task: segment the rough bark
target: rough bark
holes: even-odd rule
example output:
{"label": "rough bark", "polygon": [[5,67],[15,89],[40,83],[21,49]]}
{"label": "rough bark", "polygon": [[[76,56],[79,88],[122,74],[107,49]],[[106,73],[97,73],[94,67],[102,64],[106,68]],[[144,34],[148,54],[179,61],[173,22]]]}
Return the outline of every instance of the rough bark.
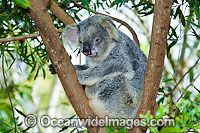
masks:
{"label": "rough bark", "polygon": [[[158,89],[159,91],[159,86],[162,75],[163,67],[164,65],[165,51],[167,39],[167,35],[169,26],[171,11],[172,1],[174,0],[156,0],[156,2],[154,8],[154,16],[152,29],[152,33],[150,47],[149,56],[146,70],[144,86],[144,91],[142,101],[139,110],[137,114],[137,118],[139,118],[139,114],[146,114],[148,110],[150,110],[152,115],[153,113],[154,115],[154,109],[156,104],[156,100]],[[139,127],[135,127],[131,132],[136,133],[145,132],[147,128],[143,128],[143,130]]]}
{"label": "rough bark", "polygon": [[[64,48],[53,23],[50,15],[47,8],[47,7],[51,6],[48,4],[50,4],[49,0],[30,0],[31,2],[31,6],[29,9],[29,14],[31,18],[35,21],[36,25],[39,30],[43,40],[46,50],[55,69],[63,87],[69,99],[69,100],[78,116],[81,118],[86,118],[89,116],[93,117],[95,115],[94,114],[90,107],[89,108],[88,100],[85,95],[84,91],[81,86],[77,80],[77,77],[72,65],[70,61],[70,58]],[[89,131],[93,132],[97,132],[99,130],[96,128],[89,128]]]}

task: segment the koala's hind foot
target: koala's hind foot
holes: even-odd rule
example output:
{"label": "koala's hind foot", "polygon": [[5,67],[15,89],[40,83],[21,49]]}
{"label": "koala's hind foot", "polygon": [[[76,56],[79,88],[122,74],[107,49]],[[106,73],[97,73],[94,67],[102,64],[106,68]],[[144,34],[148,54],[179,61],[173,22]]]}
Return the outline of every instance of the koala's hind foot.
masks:
{"label": "koala's hind foot", "polygon": [[134,108],[136,108],[138,103],[138,98],[139,98],[136,92],[135,94],[132,98],[129,94],[126,98],[128,98],[126,100],[126,104],[127,104],[133,107]]}

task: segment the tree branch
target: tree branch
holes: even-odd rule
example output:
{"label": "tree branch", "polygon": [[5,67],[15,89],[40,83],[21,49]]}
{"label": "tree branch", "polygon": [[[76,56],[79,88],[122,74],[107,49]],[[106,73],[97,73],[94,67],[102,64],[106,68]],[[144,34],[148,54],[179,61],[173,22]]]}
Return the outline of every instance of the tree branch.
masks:
{"label": "tree branch", "polygon": [[50,7],[49,8],[56,17],[57,17],[66,25],[74,24],[76,22],[65,12],[52,0],[50,0]]}
{"label": "tree branch", "polygon": [[[30,38],[34,38],[40,36],[39,33],[35,33],[31,34],[22,36],[11,37],[9,38],[4,38],[0,39],[0,42],[8,42],[15,41],[24,40]],[[59,33],[61,33],[65,30],[63,29],[58,29],[57,32]]]}
{"label": "tree branch", "polygon": [[12,37],[8,38],[4,38],[0,39],[0,42],[8,42],[15,41],[22,40],[30,38],[38,37],[39,35],[39,33],[33,33],[35,34],[31,34],[22,36]]}
{"label": "tree branch", "polygon": [[[70,61],[70,58],[65,50],[59,37],[57,33],[54,25],[46,7],[48,6],[49,2],[49,0],[30,0],[32,5],[29,9],[29,14],[34,21],[35,21],[36,25],[38,28],[42,37],[46,50],[55,69],[57,73],[63,87],[69,99],[69,100],[77,114],[80,118],[86,118],[89,116],[93,117],[95,115],[94,114],[90,107],[89,108],[88,100],[85,95],[84,91],[78,81],[77,78],[76,74],[72,65]],[[97,128],[89,128],[89,131],[94,132],[98,131]]]}
{"label": "tree branch", "polygon": [[[174,0],[156,0],[156,2],[154,8],[154,16],[152,30],[151,42],[149,56],[146,71],[144,85],[144,91],[143,96],[138,113],[137,114],[137,118],[139,118],[139,114],[146,114],[149,109],[152,115],[153,114],[156,102],[157,93],[159,89],[159,86],[162,74],[164,64],[165,52],[167,36],[169,26],[171,11],[172,1]],[[138,127],[136,127],[131,131],[134,133],[141,133],[142,129]],[[147,127],[144,129],[144,133],[146,131]]]}

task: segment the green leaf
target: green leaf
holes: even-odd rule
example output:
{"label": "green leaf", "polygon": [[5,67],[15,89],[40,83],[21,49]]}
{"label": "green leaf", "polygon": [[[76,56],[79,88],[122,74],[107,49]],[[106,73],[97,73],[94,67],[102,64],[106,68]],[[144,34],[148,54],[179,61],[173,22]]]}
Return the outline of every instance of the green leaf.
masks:
{"label": "green leaf", "polygon": [[8,133],[12,131],[13,129],[14,128],[10,129],[6,131],[4,131],[4,133]]}
{"label": "green leaf", "polygon": [[10,127],[8,124],[2,121],[0,121],[1,126],[3,124],[4,127]]}
{"label": "green leaf", "polygon": [[110,8],[117,4],[119,4],[115,1],[111,3]]}
{"label": "green leaf", "polygon": [[178,14],[179,12],[179,17],[181,20],[182,25],[185,27],[185,18],[181,10],[178,8],[179,10]]}
{"label": "green leaf", "polygon": [[197,56],[200,57],[200,50],[197,51]]}
{"label": "green leaf", "polygon": [[178,4],[178,2],[179,1],[175,0],[173,2]]}
{"label": "green leaf", "polygon": [[83,4],[84,5],[88,5],[89,3],[89,1],[87,0],[81,0]]}
{"label": "green leaf", "polygon": [[35,75],[34,79],[35,81],[37,77],[39,72],[40,68],[38,68]]}
{"label": "green leaf", "polygon": [[155,119],[156,117],[157,121],[158,119],[162,118],[163,114],[164,116],[164,111],[165,107],[163,106],[161,107],[160,107],[156,113]]}
{"label": "green leaf", "polygon": [[17,125],[18,126],[20,126],[24,123],[22,122]]}
{"label": "green leaf", "polygon": [[186,21],[195,26],[198,28],[200,28],[200,25],[194,24],[196,23],[191,22],[191,20],[188,21],[187,19]]}
{"label": "green leaf", "polygon": [[[117,4],[121,4],[125,2],[131,1],[129,0],[116,0],[114,1],[113,1],[109,7],[112,7]],[[122,5],[120,5],[120,6],[121,6]]]}
{"label": "green leaf", "polygon": [[81,0],[84,6],[85,5],[86,6],[89,13],[90,15],[91,10],[89,5],[90,1],[88,0]]}
{"label": "green leaf", "polygon": [[173,41],[171,44],[167,45],[167,57],[169,53],[171,48],[177,43],[177,41]]}
{"label": "green leaf", "polygon": [[145,115],[141,114],[140,115],[139,114],[140,118],[151,119],[153,118],[153,114],[152,116],[150,112],[149,109]]}
{"label": "green leaf", "polygon": [[26,117],[26,115],[21,111],[16,108],[15,109],[16,111],[23,116]]}
{"label": "green leaf", "polygon": [[171,78],[164,78],[163,77],[162,82],[166,82],[173,81],[175,79]]}
{"label": "green leaf", "polygon": [[16,4],[21,7],[25,9],[26,9],[31,6],[31,2],[28,0],[13,0],[15,3]]}
{"label": "green leaf", "polygon": [[28,131],[31,127],[29,127],[25,129],[19,132],[24,132]]}
{"label": "green leaf", "polygon": [[161,97],[157,103],[158,103],[158,106],[161,102],[162,104],[164,100],[164,97],[162,97],[162,99]]}
{"label": "green leaf", "polygon": [[64,128],[63,126],[61,130],[58,131],[61,132],[66,130],[70,127],[68,126],[64,126]]}
{"label": "green leaf", "polygon": [[200,39],[200,37],[193,28],[194,27],[190,26],[194,34],[199,41]]}
{"label": "green leaf", "polygon": [[120,3],[130,1],[128,0],[116,0],[116,2]]}
{"label": "green leaf", "polygon": [[106,127],[106,131],[109,133],[111,133],[115,132],[115,131],[114,127],[110,126],[111,127]]}
{"label": "green leaf", "polygon": [[46,76],[46,73],[44,68],[42,66],[41,68],[43,73],[43,77],[45,80]]}
{"label": "green leaf", "polygon": [[184,130],[174,127],[164,127],[166,128],[162,128],[160,132],[161,133],[179,133],[184,132]]}
{"label": "green leaf", "polygon": [[188,117],[192,115],[194,115],[198,113],[200,113],[200,107],[197,107],[193,109],[187,114]]}
{"label": "green leaf", "polygon": [[193,69],[189,72],[189,76],[190,82],[192,82],[194,78],[194,74]]}
{"label": "green leaf", "polygon": [[200,2],[198,1],[194,1],[194,10],[198,21],[200,21],[200,14],[199,10]]}

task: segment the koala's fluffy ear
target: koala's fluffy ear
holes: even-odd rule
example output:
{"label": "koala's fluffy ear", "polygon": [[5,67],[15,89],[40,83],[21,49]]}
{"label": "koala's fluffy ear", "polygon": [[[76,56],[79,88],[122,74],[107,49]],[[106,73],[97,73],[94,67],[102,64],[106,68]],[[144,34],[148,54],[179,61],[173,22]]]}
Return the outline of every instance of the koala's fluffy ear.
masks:
{"label": "koala's fluffy ear", "polygon": [[61,36],[62,36],[62,38],[64,45],[67,44],[72,48],[74,46],[78,46],[78,36],[77,31],[78,33],[78,28],[76,24],[72,25],[67,26]]}
{"label": "koala's fluffy ear", "polygon": [[116,40],[119,38],[118,34],[118,30],[117,30],[115,25],[111,19],[112,18],[107,17],[103,16],[105,17],[100,17],[99,20],[104,29],[106,29],[111,37]]}

